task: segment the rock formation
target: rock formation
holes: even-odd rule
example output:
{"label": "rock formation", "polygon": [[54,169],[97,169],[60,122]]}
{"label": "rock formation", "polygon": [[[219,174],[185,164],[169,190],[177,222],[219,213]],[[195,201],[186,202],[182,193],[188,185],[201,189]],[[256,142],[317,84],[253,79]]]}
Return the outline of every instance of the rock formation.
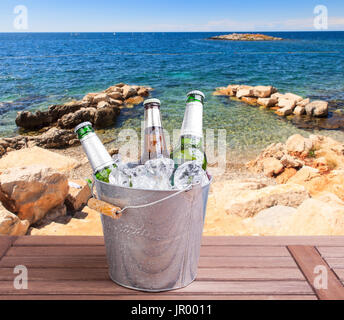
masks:
{"label": "rock formation", "polygon": [[138,104],[143,101],[143,97],[147,97],[152,89],[148,87],[138,86],[131,86],[126,84],[120,83],[98,93],[88,93],[81,101],[72,101],[62,105],[51,105],[47,111],[38,111],[34,113],[27,111],[18,112],[16,119],[17,126],[28,130],[37,129],[49,126],[54,126],[63,129],[72,129],[79,123],[85,121],[90,121],[98,128],[102,128],[113,124],[116,118],[120,112],[120,108],[133,104]]}
{"label": "rock formation", "polygon": [[26,220],[22,220],[17,216],[11,212],[6,209],[0,202],[0,236],[3,235],[25,235],[30,225],[30,222]]}
{"label": "rock formation", "polygon": [[93,124],[95,128],[104,128],[112,125],[116,120],[122,108],[129,108],[136,104],[140,104],[153,88],[141,86],[131,86],[123,83],[119,83],[99,93],[88,93],[81,101],[73,101],[60,105],[53,105],[49,107],[47,111],[36,111],[35,113],[28,111],[24,111],[18,112],[16,119],[17,126],[26,130],[36,131],[38,134],[30,135],[19,135],[15,137],[5,138],[0,138],[0,157],[11,151],[33,146],[37,146],[45,148],[65,148],[76,144],[79,142],[73,130],[75,126],[84,121],[89,121]]}
{"label": "rock formation", "polygon": [[65,203],[70,210],[77,211],[82,209],[82,207],[86,205],[88,201],[91,197],[91,191],[86,181],[80,180],[69,180],[69,192],[66,198]]}
{"label": "rock formation", "polygon": [[31,223],[37,222],[41,219],[52,209],[62,204],[68,193],[68,181],[65,175],[55,171],[50,168],[41,166],[34,165],[27,167],[17,167],[3,172],[0,176],[0,200],[6,209],[14,213],[22,220],[27,220]]}
{"label": "rock formation", "polygon": [[220,95],[232,97],[242,100],[242,101],[251,105],[261,106],[267,108],[272,108],[278,116],[287,116],[294,115],[299,117],[305,115],[318,118],[327,117],[328,113],[328,102],[320,100],[313,101],[311,102],[309,98],[304,99],[303,97],[292,93],[287,93],[283,94],[276,91],[278,90],[272,86],[258,86],[236,85],[231,84],[226,87],[221,87],[217,88],[213,95]]}
{"label": "rock formation", "polygon": [[[67,178],[71,171],[77,169],[81,164],[74,159],[37,147],[33,147],[11,152],[0,160],[0,235],[23,235],[33,229],[43,229],[51,225],[57,224],[63,227],[78,212],[84,207],[91,196],[91,191],[86,181]],[[82,215],[76,220],[83,224]],[[100,226],[99,214],[98,215],[98,222]],[[90,225],[88,229],[92,229]]]}
{"label": "rock formation", "polygon": [[36,146],[34,146],[12,152],[9,153],[0,159],[0,177],[3,171],[11,169],[30,166],[34,165],[43,167],[47,166],[52,169],[59,172],[66,173],[80,166],[80,163],[76,160],[70,157],[64,156],[55,152],[50,151]]}
{"label": "rock formation", "polygon": [[241,33],[240,33],[234,33],[232,34],[222,35],[210,37],[209,39],[214,40],[219,40],[238,41],[276,41],[283,40],[283,39],[279,37],[275,37],[262,34]]}
{"label": "rock formation", "polygon": [[215,184],[212,189],[214,198],[217,206],[222,208],[224,214],[233,215],[233,214],[244,218],[253,216],[260,211],[275,205],[281,205],[295,207],[299,206],[304,200],[309,198],[308,193],[304,187],[296,184],[280,185],[267,185],[251,182],[251,186],[240,181],[222,181]]}
{"label": "rock formation", "polygon": [[247,163],[247,167],[252,171],[258,173],[262,173],[268,176],[276,178],[277,183],[287,183],[303,185],[308,191],[313,196],[325,191],[331,192],[335,194],[344,201],[344,146],[340,142],[328,137],[317,135],[311,135],[308,139],[296,133],[288,138],[285,144],[281,143],[276,143],[272,144],[262,151],[257,158]]}

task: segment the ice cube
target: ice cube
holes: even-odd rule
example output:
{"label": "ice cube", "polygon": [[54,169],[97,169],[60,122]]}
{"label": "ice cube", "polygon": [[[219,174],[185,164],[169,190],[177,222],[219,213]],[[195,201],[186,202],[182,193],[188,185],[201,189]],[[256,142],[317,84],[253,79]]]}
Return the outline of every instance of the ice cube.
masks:
{"label": "ice cube", "polygon": [[146,169],[153,175],[158,175],[171,176],[173,172],[174,168],[174,162],[172,159],[168,158],[160,158],[156,159],[148,160],[145,164]]}
{"label": "ice cube", "polygon": [[122,162],[121,155],[119,154],[114,154],[112,157],[112,158],[115,162],[116,165],[120,164]]}
{"label": "ice cube", "polygon": [[114,185],[126,187],[130,187],[131,185],[131,172],[137,165],[137,163],[122,163],[120,161],[116,162],[117,167],[114,168],[111,173],[109,177],[109,183]]}
{"label": "ice cube", "polygon": [[154,180],[152,179],[150,174],[144,165],[140,165],[130,171],[132,186],[133,188],[146,189],[154,189],[154,184],[155,186]]}
{"label": "ice cube", "polygon": [[126,163],[120,163],[118,167],[120,168],[120,170],[128,175],[131,175],[133,170],[137,167],[139,166],[139,164],[135,162],[130,162]]}
{"label": "ice cube", "polygon": [[109,176],[109,183],[115,185],[125,187],[130,187],[131,182],[130,180],[130,176],[128,175],[119,168],[121,167],[118,167],[113,169]]}
{"label": "ice cube", "polygon": [[141,189],[166,190],[172,190],[171,181],[171,176],[174,170],[174,163],[172,159],[166,158],[160,158],[158,159],[154,159],[147,161],[144,165],[140,165],[137,163],[121,163],[120,161],[116,161],[117,167],[113,169],[110,175],[109,180],[110,183],[118,186],[131,187]]}
{"label": "ice cube", "polygon": [[147,170],[151,179],[153,180],[154,184],[154,189],[161,190],[169,190],[172,188],[171,183],[171,175],[173,174],[174,168],[174,163],[172,159],[166,158],[157,158],[159,159],[154,159],[150,160],[145,163],[145,167]]}
{"label": "ice cube", "polygon": [[179,189],[183,189],[187,188],[190,184],[196,184],[200,183],[202,187],[203,186],[206,185],[209,181],[209,180],[206,173],[202,168],[200,164],[196,161],[188,161],[178,167],[174,174],[174,185]]}

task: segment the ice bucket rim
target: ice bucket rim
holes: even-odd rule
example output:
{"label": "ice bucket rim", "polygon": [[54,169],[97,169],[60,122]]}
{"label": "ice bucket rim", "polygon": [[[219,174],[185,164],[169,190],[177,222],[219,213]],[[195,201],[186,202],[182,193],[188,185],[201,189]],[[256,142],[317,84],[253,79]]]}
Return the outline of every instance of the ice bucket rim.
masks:
{"label": "ice bucket rim", "polygon": [[[174,193],[182,190],[178,189],[172,190],[152,189],[146,189],[129,187],[119,186],[108,183],[97,179],[93,173],[93,182],[96,184],[104,185],[107,187],[120,188],[129,190],[142,191],[150,191],[162,193],[162,192],[166,193],[167,192]],[[208,174],[209,182],[201,187],[202,189],[209,186],[212,182],[213,181],[213,177],[212,176]],[[199,187],[197,184],[196,187]]]}

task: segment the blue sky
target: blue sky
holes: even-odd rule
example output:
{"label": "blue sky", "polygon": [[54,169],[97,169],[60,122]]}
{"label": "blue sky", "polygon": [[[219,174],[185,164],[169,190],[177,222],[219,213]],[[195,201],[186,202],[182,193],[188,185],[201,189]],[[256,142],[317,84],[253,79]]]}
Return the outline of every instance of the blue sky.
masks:
{"label": "blue sky", "polygon": [[131,32],[176,31],[274,31],[315,30],[313,26],[314,14],[314,8],[318,5],[325,5],[328,10],[328,16],[329,30],[344,30],[344,0],[286,0],[282,1],[270,0],[211,0],[173,0],[168,1],[140,0],[119,1],[115,0],[99,0],[95,1],[85,0],[0,0],[0,32],[17,32],[13,24],[15,17],[14,8],[18,5],[26,6],[28,14],[28,32]]}

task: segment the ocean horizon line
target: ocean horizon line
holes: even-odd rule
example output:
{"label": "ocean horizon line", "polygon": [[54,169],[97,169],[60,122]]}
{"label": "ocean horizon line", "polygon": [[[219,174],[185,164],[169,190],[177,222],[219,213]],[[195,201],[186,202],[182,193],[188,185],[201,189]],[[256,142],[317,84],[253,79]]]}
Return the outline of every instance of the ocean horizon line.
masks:
{"label": "ocean horizon line", "polygon": [[245,30],[237,31],[232,31],[226,30],[224,31],[18,31],[0,31],[0,34],[61,34],[76,33],[80,34],[95,33],[93,34],[102,33],[112,34],[115,33],[145,33],[149,34],[156,33],[225,33],[223,32],[230,33],[289,33],[293,32],[298,33],[298,32],[321,33],[344,32],[344,30],[280,30],[270,31],[272,30],[266,31],[249,31]]}

